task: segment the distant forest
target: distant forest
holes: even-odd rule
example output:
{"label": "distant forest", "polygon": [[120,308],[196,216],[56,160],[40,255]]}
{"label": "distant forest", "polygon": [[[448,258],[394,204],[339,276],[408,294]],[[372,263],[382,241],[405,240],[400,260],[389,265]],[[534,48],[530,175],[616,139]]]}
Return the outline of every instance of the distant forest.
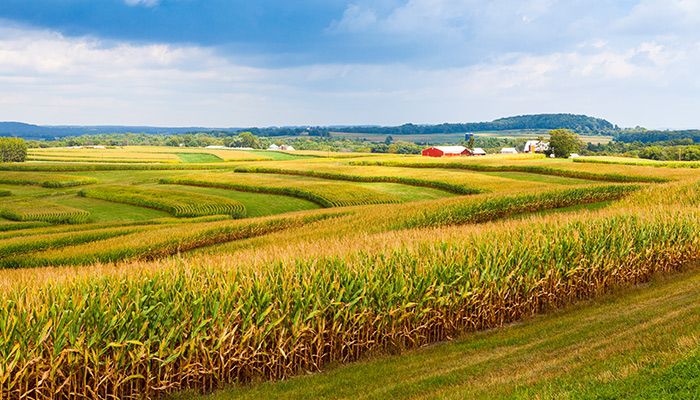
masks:
{"label": "distant forest", "polygon": [[284,136],[312,136],[329,137],[331,132],[366,133],[390,135],[463,133],[491,131],[522,130],[546,130],[562,128],[570,129],[581,134],[613,134],[620,129],[606,120],[583,115],[565,114],[537,114],[502,118],[489,122],[461,123],[446,123],[434,125],[410,123],[398,126],[316,126],[221,128],[181,128],[112,126],[40,126],[16,122],[0,122],[0,136],[15,136],[31,139],[50,139],[84,135],[138,133],[164,135],[192,133],[207,133],[214,136],[223,137],[236,135],[241,132],[251,132],[257,136],[269,137]]}
{"label": "distant forest", "polygon": [[502,118],[489,122],[465,123],[447,123],[435,125],[424,125],[406,124],[399,126],[388,127],[366,126],[339,127],[336,131],[351,133],[366,133],[400,135],[405,134],[435,134],[515,130],[547,130],[563,128],[572,130],[581,134],[611,134],[620,129],[606,120],[583,115],[565,114],[537,114],[535,115],[526,115]]}
{"label": "distant forest", "polygon": [[667,131],[641,130],[642,131],[623,132],[616,136],[615,140],[619,142],[628,143],[640,142],[641,143],[672,142],[676,142],[684,144],[695,143],[700,143],[700,130],[689,130]]}

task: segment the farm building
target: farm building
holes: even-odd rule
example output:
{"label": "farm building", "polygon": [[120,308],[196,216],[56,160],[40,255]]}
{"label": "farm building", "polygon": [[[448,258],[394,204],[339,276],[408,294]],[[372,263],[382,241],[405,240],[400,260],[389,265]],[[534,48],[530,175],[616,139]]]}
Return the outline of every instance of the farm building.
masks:
{"label": "farm building", "polygon": [[279,150],[288,151],[295,151],[295,148],[293,146],[289,145],[281,145],[279,148]]}
{"label": "farm building", "polygon": [[474,148],[472,151],[472,155],[477,156],[481,156],[486,155],[486,151],[481,148]]}
{"label": "farm building", "polygon": [[434,146],[426,149],[422,150],[422,155],[425,156],[435,157],[450,156],[460,156],[462,155],[469,156],[473,155],[472,151],[467,148],[463,146]]}
{"label": "farm building", "polygon": [[502,148],[500,152],[502,154],[518,154],[518,152],[516,148]]}
{"label": "farm building", "polygon": [[280,150],[280,147],[275,144],[271,144],[268,148],[267,150],[271,150],[275,151],[276,150]]}
{"label": "farm building", "polygon": [[541,153],[547,151],[549,148],[549,143],[544,142],[536,140],[530,140],[525,143],[523,150],[523,152],[530,153]]}

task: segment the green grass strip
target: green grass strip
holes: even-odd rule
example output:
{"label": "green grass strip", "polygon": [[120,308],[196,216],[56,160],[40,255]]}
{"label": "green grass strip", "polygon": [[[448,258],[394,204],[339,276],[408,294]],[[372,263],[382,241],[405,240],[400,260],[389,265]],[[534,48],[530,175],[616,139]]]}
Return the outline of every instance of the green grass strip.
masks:
{"label": "green grass strip", "polygon": [[183,162],[188,163],[212,163],[223,162],[223,159],[213,154],[207,153],[175,153]]}

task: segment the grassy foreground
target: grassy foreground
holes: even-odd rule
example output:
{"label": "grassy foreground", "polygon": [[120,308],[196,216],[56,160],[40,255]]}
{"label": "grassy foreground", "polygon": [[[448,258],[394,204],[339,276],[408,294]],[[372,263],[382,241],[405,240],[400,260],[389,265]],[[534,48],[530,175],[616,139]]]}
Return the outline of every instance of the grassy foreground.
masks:
{"label": "grassy foreground", "polygon": [[334,369],[324,373],[294,378],[286,381],[236,387],[203,397],[191,393],[183,394],[177,399],[260,399],[265,398],[288,399],[311,398],[345,399],[484,398],[556,398],[609,399],[628,398],[651,399],[662,398],[691,399],[700,397],[700,270],[696,267],[678,276],[663,279],[558,312],[495,330],[472,334],[454,342],[441,344],[393,357],[381,357]]}

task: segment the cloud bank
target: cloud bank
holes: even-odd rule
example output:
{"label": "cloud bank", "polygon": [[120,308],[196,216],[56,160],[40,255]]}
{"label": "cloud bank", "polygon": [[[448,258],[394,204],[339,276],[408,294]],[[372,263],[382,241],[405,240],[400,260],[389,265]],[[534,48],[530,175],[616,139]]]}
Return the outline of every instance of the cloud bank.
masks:
{"label": "cloud bank", "polygon": [[[694,1],[635,1],[564,2],[552,0],[478,2],[470,0],[353,1],[301,27],[297,45],[289,46],[256,36],[247,39],[232,34],[231,41],[199,41],[194,34],[191,41],[121,38],[95,30],[88,33],[9,20],[0,27],[0,120],[19,120],[50,124],[130,124],[231,126],[310,124],[397,124],[406,122],[429,123],[486,120],[507,115],[544,112],[575,112],[603,117],[623,126],[642,125],[655,128],[700,127],[696,111],[700,105],[700,78],[695,70],[700,60],[700,5]],[[158,10],[172,4],[131,0],[129,5],[156,6]]]}

